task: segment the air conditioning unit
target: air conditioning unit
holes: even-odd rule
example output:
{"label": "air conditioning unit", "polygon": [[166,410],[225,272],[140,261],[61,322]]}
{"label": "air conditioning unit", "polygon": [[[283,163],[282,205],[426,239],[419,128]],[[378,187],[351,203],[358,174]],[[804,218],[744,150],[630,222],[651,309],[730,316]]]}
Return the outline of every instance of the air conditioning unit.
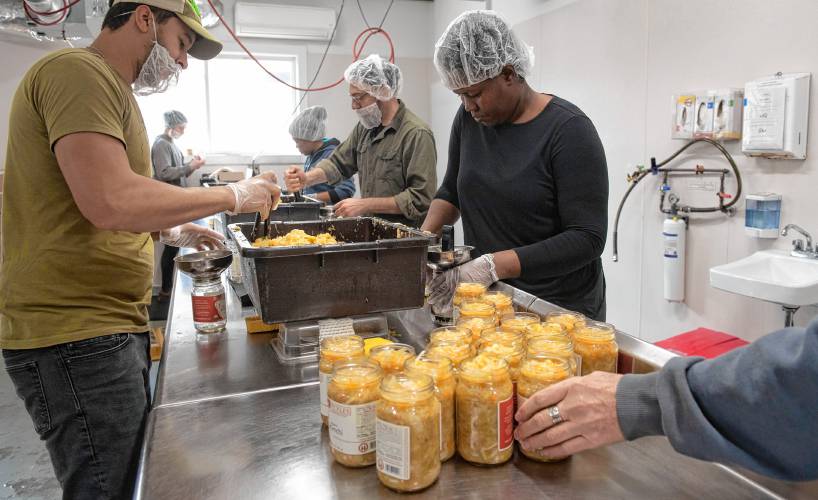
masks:
{"label": "air conditioning unit", "polygon": [[334,9],[329,8],[237,2],[235,6],[235,30],[238,36],[249,37],[300,40],[323,41],[329,41],[335,25],[335,13]]}

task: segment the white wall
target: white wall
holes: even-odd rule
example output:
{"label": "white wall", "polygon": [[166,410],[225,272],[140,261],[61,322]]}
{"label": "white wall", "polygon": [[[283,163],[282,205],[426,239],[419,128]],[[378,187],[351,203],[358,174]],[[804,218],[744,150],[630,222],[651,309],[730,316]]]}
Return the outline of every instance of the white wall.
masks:
{"label": "white wall", "polygon": [[50,52],[67,46],[63,43],[37,42],[18,35],[5,35],[0,38],[0,54],[2,54],[2,65],[3,69],[0,73],[0,156],[1,166],[5,161],[9,122],[9,113],[13,96],[21,79],[30,66],[40,58]]}
{"label": "white wall", "polygon": [[[534,82],[538,89],[559,95],[578,104],[594,121],[606,148],[610,181],[609,226],[612,230],[614,211],[626,186],[625,173],[637,163],[648,163],[651,155],[663,160],[684,143],[669,139],[669,103],[671,94],[692,89],[743,86],[746,81],[778,71],[815,73],[818,68],[818,40],[811,22],[818,14],[818,4],[809,0],[766,1],[762,0],[690,1],[682,3],[671,0],[551,0],[552,9],[515,27],[534,48],[538,59]],[[790,246],[784,238],[774,241],[754,240],[743,235],[743,201],[736,216],[694,216],[688,235],[687,297],[686,304],[668,304],[662,297],[662,218],[658,210],[657,181],[648,177],[636,190],[625,207],[620,228],[620,263],[611,263],[611,237],[603,257],[608,283],[608,319],[623,329],[653,341],[701,326],[722,330],[752,340],[783,325],[783,315],[777,306],[715,290],[709,286],[709,267],[739,259],[763,248]],[[744,193],[769,190],[784,194],[782,223],[796,222],[815,232],[818,228],[814,221],[818,200],[811,188],[817,183],[818,142],[810,141],[807,161],[775,161],[744,158],[737,143],[728,146],[743,173]],[[709,167],[723,168],[727,163],[707,148],[698,148],[683,164],[701,163]],[[690,203],[712,202],[714,193],[692,192],[681,180],[679,192]],[[813,307],[800,311],[797,322],[802,325],[817,312]],[[812,103],[810,129],[816,131],[816,103]]]}
{"label": "white wall", "polygon": [[[428,2],[398,1],[393,6],[383,26],[392,38],[395,47],[396,61],[404,76],[404,84],[401,97],[412,110],[424,120],[430,120],[428,64],[433,46],[430,24],[432,4]],[[355,39],[366,27],[354,0],[347,0],[336,33],[321,71],[314,85],[318,87],[334,82],[343,76],[343,72],[352,61],[352,50]],[[347,84],[342,84],[330,90],[310,93],[304,101],[306,106],[321,105],[328,109],[328,133],[343,140],[358,121],[350,107]],[[306,66],[302,72],[300,86],[304,87],[312,80],[327,42],[294,43],[282,41],[247,38],[242,40],[252,51],[272,53],[289,48],[306,49]],[[380,22],[389,2],[378,0],[360,0],[367,19],[372,26]],[[268,1],[262,3],[328,7],[338,10],[341,4],[340,0],[292,0]],[[388,58],[389,48],[383,36],[374,35],[364,49],[361,58],[374,52]],[[241,52],[240,47],[234,42],[223,27],[219,26],[213,30],[214,35],[225,43],[225,51]],[[235,0],[223,0],[226,20],[232,27]],[[271,81],[271,85],[279,84]],[[292,110],[282,110],[287,113]]]}

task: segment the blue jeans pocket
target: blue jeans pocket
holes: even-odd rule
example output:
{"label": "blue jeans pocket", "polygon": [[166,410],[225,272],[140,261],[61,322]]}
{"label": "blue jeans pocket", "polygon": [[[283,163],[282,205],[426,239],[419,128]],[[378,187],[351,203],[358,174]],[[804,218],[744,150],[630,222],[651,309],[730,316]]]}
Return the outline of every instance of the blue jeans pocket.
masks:
{"label": "blue jeans pocket", "polygon": [[6,370],[14,385],[17,394],[24,402],[27,410],[34,424],[36,432],[41,435],[51,430],[51,420],[40,374],[36,361],[30,361],[19,365],[7,366]]}
{"label": "blue jeans pocket", "polygon": [[96,359],[114,354],[123,349],[128,345],[131,339],[130,334],[124,333],[114,334],[91,338],[80,341],[68,343],[64,345],[64,354],[66,358],[72,362],[79,362]]}

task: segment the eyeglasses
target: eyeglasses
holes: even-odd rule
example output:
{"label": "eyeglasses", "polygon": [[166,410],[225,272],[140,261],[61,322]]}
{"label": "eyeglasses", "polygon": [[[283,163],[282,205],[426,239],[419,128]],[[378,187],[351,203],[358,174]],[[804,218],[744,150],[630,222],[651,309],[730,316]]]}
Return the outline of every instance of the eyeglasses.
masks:
{"label": "eyeglasses", "polygon": [[350,97],[352,101],[356,104],[361,105],[363,101],[369,98],[374,97],[367,93],[360,93],[358,94],[351,94]]}

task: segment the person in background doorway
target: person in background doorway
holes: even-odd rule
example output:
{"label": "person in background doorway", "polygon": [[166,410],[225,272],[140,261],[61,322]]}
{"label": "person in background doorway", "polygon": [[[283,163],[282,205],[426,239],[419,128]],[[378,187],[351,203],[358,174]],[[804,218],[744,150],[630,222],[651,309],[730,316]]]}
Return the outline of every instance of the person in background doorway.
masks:
{"label": "person in background doorway", "polygon": [[347,138],[328,159],[322,160],[309,173],[298,167],[288,169],[285,178],[287,188],[291,193],[319,183],[336,184],[358,173],[362,198],[346,198],[335,205],[334,215],[345,217],[371,215],[417,227],[423,221],[436,187],[436,151],[433,135],[429,127],[419,118],[397,97],[402,84],[402,75],[398,67],[376,54],[350,64],[344,75],[349,87],[352,108],[358,116],[359,122]]}
{"label": "person in background doorway", "polygon": [[[155,138],[151,151],[151,157],[155,179],[182,187],[188,187],[187,178],[195,171],[203,166],[206,162],[201,157],[197,156],[187,163],[184,162],[183,154],[175,142],[185,133],[187,122],[185,115],[175,110],[171,110],[164,113],[165,132]],[[165,245],[161,257],[161,289],[158,297],[160,302],[168,302],[173,282],[174,259],[179,252],[179,247]]]}
{"label": "person in background doorway", "polygon": [[151,157],[154,170],[154,178],[177,186],[188,187],[187,178],[194,172],[205,165],[205,160],[197,155],[188,162],[184,163],[184,155],[175,142],[184,135],[187,125],[187,118],[180,111],[172,110],[164,113],[165,132],[155,138],[151,151]]}
{"label": "person in background doorway", "polygon": [[[302,110],[292,121],[289,128],[289,132],[294,141],[299,152],[307,157],[302,168],[305,173],[310,172],[320,161],[330,157],[340,142],[335,138],[326,138],[326,125],[327,113],[325,108],[321,106],[314,106]],[[302,192],[328,204],[335,204],[354,195],[356,190],[354,180],[349,178],[333,186],[327,183],[321,183],[305,188]]]}
{"label": "person in background doorway", "polygon": [[473,281],[488,285],[500,279],[537,297],[598,320],[605,320],[605,283],[600,256],[605,246],[607,227],[608,177],[603,145],[591,120],[575,105],[556,96],[535,91],[527,82],[533,63],[529,48],[517,37],[508,24],[493,11],[469,11],[454,19],[437,43],[433,61],[444,84],[463,102],[452,123],[446,174],[421,229],[436,233],[462,216],[465,243],[474,246],[474,260],[437,276],[429,285],[431,292],[428,301],[436,311],[445,312],[451,307],[452,295],[459,281]]}

